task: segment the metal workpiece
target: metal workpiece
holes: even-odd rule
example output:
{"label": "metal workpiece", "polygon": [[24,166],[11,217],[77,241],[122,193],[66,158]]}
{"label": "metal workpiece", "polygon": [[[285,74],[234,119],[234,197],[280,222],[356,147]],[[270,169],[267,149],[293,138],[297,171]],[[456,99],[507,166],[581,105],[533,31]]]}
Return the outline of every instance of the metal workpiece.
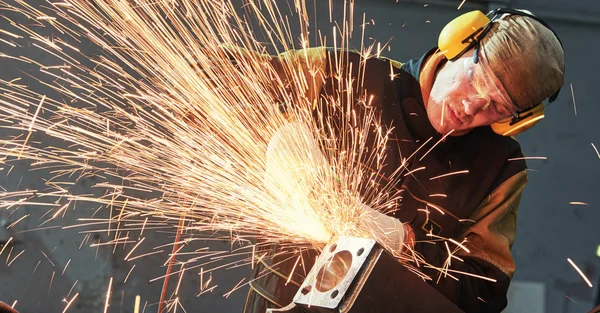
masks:
{"label": "metal workpiece", "polygon": [[432,312],[463,313],[459,308],[387,252],[374,240],[362,238],[344,237],[334,237],[326,246],[295,296],[293,302],[283,308],[277,309],[268,309],[267,313],[385,313],[419,313]]}

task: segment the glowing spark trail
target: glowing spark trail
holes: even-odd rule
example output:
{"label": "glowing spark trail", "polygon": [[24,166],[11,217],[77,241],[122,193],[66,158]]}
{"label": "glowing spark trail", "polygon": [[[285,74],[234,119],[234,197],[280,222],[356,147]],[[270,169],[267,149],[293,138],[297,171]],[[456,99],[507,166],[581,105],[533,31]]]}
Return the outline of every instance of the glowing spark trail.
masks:
{"label": "glowing spark trail", "polygon": [[123,282],[124,283],[126,283],[129,277],[133,271],[136,265],[134,264],[131,268],[126,276],[126,277]]}
{"label": "glowing spark trail", "polygon": [[130,251],[125,257],[124,260],[127,260],[131,255],[136,248],[144,241],[145,237],[138,241],[138,242]]}
{"label": "glowing spark trail", "polygon": [[567,260],[579,274],[584,280],[591,289],[593,286],[590,281],[580,269],[570,258],[567,258]]}
{"label": "glowing spark trail", "polygon": [[[56,179],[77,173],[121,179],[123,183],[98,185],[108,189],[105,197],[94,198],[71,194],[66,189],[46,195],[76,201],[95,202],[110,207],[110,221],[117,220],[116,237],[123,217],[130,213],[143,213],[147,216],[171,220],[177,211],[190,210],[190,215],[197,223],[190,228],[251,232],[264,235],[275,241],[322,243],[350,228],[344,225],[332,225],[333,216],[325,216],[304,199],[293,215],[288,208],[284,216],[279,208],[286,206],[281,195],[265,193],[264,182],[265,149],[279,128],[293,119],[309,125],[320,124],[313,118],[314,102],[302,95],[309,84],[318,83],[318,72],[311,72],[312,78],[296,72],[298,65],[316,67],[299,57],[281,65],[291,80],[283,81],[263,54],[239,52],[237,45],[252,51],[265,51],[250,29],[237,40],[246,25],[227,2],[216,11],[212,1],[178,2],[182,12],[163,3],[135,6],[125,2],[100,2],[96,5],[74,1],[54,6],[58,19],[19,2],[16,10],[61,31],[78,36],[82,34],[94,44],[105,49],[107,56],[97,59],[87,58],[59,46],[72,47],[64,37],[50,41],[23,25],[16,28],[25,35],[8,32],[20,38],[35,37],[37,48],[56,57],[67,64],[40,66],[42,73],[57,83],[44,84],[79,106],[65,104],[44,94],[40,96],[20,85],[5,84],[12,93],[4,93],[2,113],[13,117],[15,124],[11,128],[20,128],[28,134],[24,140],[6,141],[2,152],[6,157],[29,158],[46,167],[66,167],[47,185],[51,187],[67,184]],[[309,133],[321,142],[337,145],[325,148],[334,175],[348,191],[337,194],[330,178],[320,176],[319,189],[330,190],[331,205],[353,203],[361,186],[374,183],[364,178],[359,162],[381,161],[386,134],[382,133],[371,156],[359,152],[368,143],[362,139],[376,117],[368,113],[362,122],[351,121],[357,138],[334,138],[324,132],[329,125],[322,125]],[[69,149],[36,148],[29,140],[37,131],[72,144]],[[272,34],[272,45],[283,44],[285,50],[292,48],[284,25],[262,21],[265,28]],[[132,197],[129,193],[138,190],[163,193],[150,200]],[[279,20],[274,3],[266,0],[263,5],[275,22]],[[295,105],[283,115],[278,104],[283,102]],[[42,107],[56,116],[52,119],[42,118],[40,114]],[[341,71],[345,68],[343,55],[334,55]],[[306,219],[314,220],[313,229],[298,226]],[[32,116],[23,110],[24,106],[37,108]],[[164,29],[175,29],[180,36],[176,38]],[[334,151],[358,151],[351,154],[338,155]],[[336,103],[341,100],[329,95],[327,102]],[[96,66],[91,70],[81,64],[93,62]],[[335,214],[352,215],[352,212],[329,211]],[[112,207],[121,208],[115,218]],[[118,173],[124,171],[136,174],[127,176]],[[105,113],[87,108],[104,108]],[[248,88],[236,88],[240,81]],[[99,163],[113,165],[99,168]],[[15,146],[22,149],[15,155]],[[108,233],[114,230],[109,222]]]}
{"label": "glowing spark trail", "polygon": [[596,147],[592,142],[591,144],[597,155],[600,160],[600,153]]}
{"label": "glowing spark trail", "polygon": [[577,112],[575,99],[574,95],[573,86],[574,85],[570,84],[570,87],[572,98],[574,110],[574,115],[577,116]]}
{"label": "glowing spark trail", "polygon": [[62,313],[66,313],[68,309],[77,297],[79,294],[80,293],[76,293],[70,301],[69,299],[69,301],[64,309]]}
{"label": "glowing spark trail", "polygon": [[134,313],[139,313],[140,304],[141,298],[139,295],[136,295],[134,305]]}
{"label": "glowing spark trail", "polygon": [[10,244],[13,239],[13,237],[10,237],[4,244],[1,250],[0,251],[0,255],[2,255],[2,254],[9,245],[10,247]]}
{"label": "glowing spark trail", "polygon": [[436,179],[450,176],[454,175],[470,173],[469,172],[468,170],[460,170],[462,171],[458,171],[444,174],[429,178],[432,180]]}
{"label": "glowing spark trail", "polygon": [[104,313],[107,313],[109,305],[111,292],[112,285],[113,279],[113,277],[110,277],[110,278],[107,291],[106,294],[106,298],[104,308]]}
{"label": "glowing spark trail", "polygon": [[[229,2],[216,7],[213,1],[182,1],[175,6],[161,2],[135,5],[126,1],[101,1],[93,4],[77,1],[67,1],[52,5],[52,12],[44,12],[21,2],[11,4],[1,1],[0,5],[81,42],[88,41],[104,50],[101,57],[89,58],[73,45],[71,38],[57,36],[50,40],[25,25],[13,24],[15,29],[5,30],[14,39],[35,39],[34,47],[56,58],[57,64],[41,64],[25,57],[15,57],[40,67],[38,82],[60,95],[60,101],[51,93],[40,95],[12,80],[0,81],[0,114],[9,116],[7,128],[24,131],[25,136],[3,141],[0,154],[8,159],[30,159],[39,168],[60,168],[46,185],[55,191],[37,193],[37,197],[64,201],[46,223],[65,213],[71,202],[96,203],[108,209],[107,233],[116,235],[110,244],[127,243],[121,232],[134,230],[131,216],[142,216],[140,234],[155,222],[161,222],[164,228],[173,227],[183,211],[190,218],[185,231],[239,233],[256,236],[265,244],[276,242],[322,245],[333,235],[366,236],[370,231],[356,229],[356,210],[361,199],[384,199],[367,204],[376,209],[396,207],[400,198],[381,197],[392,186],[377,181],[379,176],[364,172],[365,167],[377,172],[385,162],[386,132],[382,128],[374,111],[364,110],[361,117],[341,103],[347,101],[368,104],[374,99],[357,89],[353,99],[338,95],[326,95],[317,101],[309,91],[326,77],[337,77],[348,68],[344,53],[333,53],[335,65],[330,74],[319,70],[319,63],[299,54],[283,60],[276,70],[264,52],[277,53],[295,48],[287,24],[282,24],[279,10],[273,1],[248,1],[249,15],[261,20],[260,27],[270,35],[266,44],[253,36],[261,30],[250,29]],[[301,138],[293,139],[292,159],[275,160],[276,167],[266,169],[269,144],[291,123],[308,126]],[[103,181],[95,187],[105,192],[102,196],[80,195],[65,187],[74,183],[60,180],[71,177],[98,177]],[[39,133],[61,140],[69,148],[39,147],[29,139]],[[335,31],[334,46],[346,49],[349,26]],[[339,135],[332,131],[333,126],[314,116],[339,115],[342,121]],[[381,53],[381,44],[364,47],[363,55]],[[159,251],[131,257],[139,242],[125,258],[130,261]],[[347,89],[350,81],[338,81],[340,89]],[[300,18],[301,29],[307,29],[306,20]],[[301,189],[300,197],[288,188]],[[304,40],[300,48],[308,48],[308,42]],[[364,188],[379,185],[385,188]],[[149,196],[134,196],[142,192]]]}
{"label": "glowing spark trail", "polygon": [[7,267],[11,267],[9,266],[20,256],[26,251],[24,250],[22,251],[13,258],[7,265]]}
{"label": "glowing spark trail", "polygon": [[[308,20],[304,1],[296,1],[297,26],[280,10],[275,0],[244,0],[245,15],[239,14],[231,2],[207,0],[145,1],[113,0],[84,1],[68,0],[37,9],[23,1],[0,0],[0,10],[9,11],[28,21],[24,24],[10,23],[10,28],[1,32],[15,42],[33,42],[29,48],[46,56],[46,64],[7,50],[6,55],[37,70],[34,83],[52,90],[41,95],[13,78],[0,77],[0,127],[16,135],[0,139],[0,158],[5,166],[21,159],[32,161],[32,170],[51,170],[44,190],[30,193],[8,204],[49,206],[50,222],[78,203],[97,208],[92,219],[79,219],[79,225],[68,225],[61,228],[85,227],[86,243],[91,232],[111,235],[108,242],[93,240],[96,254],[103,245],[131,243],[130,238],[140,238],[124,259],[129,261],[171,250],[158,311],[167,305],[166,288],[175,260],[181,264],[181,276],[192,267],[186,264],[202,260],[203,253],[187,251],[197,234],[224,234],[219,240],[229,240],[234,248],[245,248],[246,264],[253,264],[260,247],[285,243],[291,254],[321,247],[334,235],[369,237],[372,230],[357,227],[362,203],[378,211],[397,209],[401,200],[394,185],[388,183],[420,170],[402,167],[391,178],[380,175],[386,161],[389,127],[382,125],[374,101],[347,73],[358,68],[360,82],[364,82],[364,61],[382,52],[387,46],[376,43],[361,48],[359,65],[349,62],[347,53],[354,21],[345,15],[343,25],[333,28],[333,51],[313,54],[308,39]],[[144,232],[158,229],[177,234],[172,248],[145,253],[141,250]],[[98,178],[93,194],[78,194],[77,183],[87,178]],[[220,269],[228,259],[217,254],[205,263]],[[86,56],[79,45],[94,45],[100,56]],[[46,145],[35,137],[49,137],[62,143],[59,147]],[[344,93],[329,93],[321,87],[329,81]],[[201,272],[200,294],[215,289],[203,281],[204,268]],[[453,131],[449,132],[420,157],[420,162]],[[106,296],[105,311],[107,311],[113,280],[111,276]],[[55,32],[51,38],[37,33],[38,28]],[[290,31],[295,26],[303,31],[298,36]],[[345,13],[352,17],[353,0]],[[460,171],[430,178],[467,173]],[[416,264],[425,262],[413,253]],[[177,298],[168,306],[178,307]],[[331,38],[319,38],[323,44]]]}
{"label": "glowing spark trail", "polygon": [[579,202],[575,201],[573,202],[569,202],[569,204],[574,205],[580,205],[589,206],[589,204],[584,202]]}
{"label": "glowing spark trail", "polygon": [[539,157],[532,156],[528,157],[525,157],[509,158],[508,161],[527,160],[547,160],[547,157],[543,157],[541,156]]}

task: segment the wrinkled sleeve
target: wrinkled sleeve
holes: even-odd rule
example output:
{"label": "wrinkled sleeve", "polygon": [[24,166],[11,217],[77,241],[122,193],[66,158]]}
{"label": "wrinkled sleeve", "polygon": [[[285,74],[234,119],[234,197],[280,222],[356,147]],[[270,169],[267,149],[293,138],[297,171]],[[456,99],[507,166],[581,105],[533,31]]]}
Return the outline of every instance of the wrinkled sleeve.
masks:
{"label": "wrinkled sleeve", "polygon": [[466,312],[501,312],[507,305],[506,293],[515,268],[510,250],[515,238],[518,207],[522,192],[527,180],[527,171],[523,170],[509,178],[496,188],[479,206],[470,218],[473,223],[464,232],[460,238],[466,238],[465,249],[461,249],[453,255],[457,257],[449,258],[448,251],[445,245],[421,242],[415,245],[415,250],[423,255],[427,262],[440,268],[447,264],[448,273],[458,279],[446,277],[438,270],[426,267],[422,270],[433,279],[430,284]]}

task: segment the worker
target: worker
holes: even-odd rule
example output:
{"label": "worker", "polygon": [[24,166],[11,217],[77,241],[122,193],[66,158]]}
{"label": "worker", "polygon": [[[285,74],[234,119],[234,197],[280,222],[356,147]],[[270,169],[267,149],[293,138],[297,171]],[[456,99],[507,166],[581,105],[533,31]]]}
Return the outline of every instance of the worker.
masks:
{"label": "worker", "polygon": [[[461,15],[446,25],[440,34],[438,45],[420,57],[404,63],[376,57],[364,59],[358,52],[333,50],[323,47],[287,52],[269,59],[275,70],[295,79],[302,74],[307,83],[306,98],[319,101],[324,94],[333,95],[342,82],[361,83],[360,90],[353,90],[356,95],[367,94],[371,97],[369,105],[380,111],[380,125],[387,126],[390,133],[383,175],[391,175],[403,167],[412,174],[403,176],[393,182],[402,196],[400,208],[387,215],[366,207],[364,214],[378,220],[385,232],[401,228],[386,246],[392,254],[397,255],[413,250],[434,267],[420,266],[420,270],[433,279],[428,281],[431,285],[465,312],[501,312],[507,305],[507,292],[515,267],[510,250],[515,238],[518,206],[527,178],[526,166],[519,143],[512,136],[525,131],[544,117],[544,101],[554,101],[564,82],[564,51],[556,33],[544,22],[527,11],[500,8],[485,14],[475,11]],[[295,264],[297,258],[282,253],[284,247],[273,245],[270,249],[273,257],[262,257],[255,267],[244,312],[264,313],[267,308],[281,307],[290,303],[315,258],[316,251],[306,250],[300,264]],[[343,53],[346,64],[365,64],[360,71],[357,66],[339,73],[332,53]],[[448,276],[440,278],[440,269],[449,257],[449,249],[457,257],[450,262]],[[432,244],[433,239],[450,238],[445,244]],[[302,69],[291,74],[290,69]],[[292,63],[300,66],[286,66]]]}

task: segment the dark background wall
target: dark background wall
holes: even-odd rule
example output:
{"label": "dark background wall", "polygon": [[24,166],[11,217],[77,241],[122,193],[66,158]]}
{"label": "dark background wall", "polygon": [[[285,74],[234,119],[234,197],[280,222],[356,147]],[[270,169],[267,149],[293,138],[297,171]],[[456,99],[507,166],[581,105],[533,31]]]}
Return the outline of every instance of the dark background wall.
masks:
{"label": "dark background wall", "polygon": [[[443,26],[455,16],[472,9],[486,10],[500,6],[529,9],[552,25],[563,40],[567,56],[567,71],[565,84],[557,101],[548,107],[546,117],[538,126],[518,137],[526,156],[544,156],[545,160],[529,160],[530,178],[520,206],[517,241],[512,251],[518,267],[510,294],[510,304],[506,312],[541,312],[558,313],[587,312],[597,301],[600,261],[596,251],[600,244],[600,159],[592,145],[600,146],[600,132],[598,128],[599,108],[600,68],[596,56],[600,47],[600,2],[593,0],[527,0],[502,2],[466,1],[458,11],[461,1],[451,0],[398,0],[356,0],[355,15],[360,18],[363,12],[376,23],[368,27],[366,37],[382,42],[390,41],[391,50],[383,52],[385,56],[402,61],[419,56],[436,43],[437,35]],[[8,262],[4,252],[0,266],[0,299],[11,304],[18,299],[16,306],[22,312],[61,312],[65,306],[64,299],[70,300],[77,291],[80,295],[68,312],[102,312],[109,279],[113,276],[113,291],[110,312],[132,312],[135,295],[141,295],[143,305],[148,302],[147,312],[156,312],[162,281],[148,282],[164,273],[165,253],[129,262],[122,261],[129,249],[120,248],[113,251],[113,246],[93,247],[80,245],[86,234],[79,229],[61,229],[60,225],[71,225],[80,217],[87,217],[94,207],[70,212],[64,220],[45,229],[29,230],[39,228],[36,219],[28,219],[9,230],[0,230],[0,241],[13,236],[18,242]],[[198,271],[187,274],[182,282],[181,301],[187,312],[240,312],[247,288],[242,288],[227,298],[223,297],[249,272],[247,267],[220,270],[213,274],[215,289],[196,297],[200,293]],[[25,185],[36,189],[41,174],[29,172],[26,163],[7,173],[5,169],[0,178],[0,186],[8,190]],[[172,232],[147,233],[145,252],[173,239]],[[0,57],[0,78],[7,80],[19,76],[19,64]],[[25,214],[38,214],[35,207],[26,207],[13,214],[0,212],[3,229]],[[328,1],[319,1],[316,6],[318,26],[328,25]],[[579,265],[595,286],[590,289],[568,262],[567,257]],[[213,240],[209,244],[214,251],[229,249],[229,244]],[[25,251],[15,263],[8,264],[16,254]],[[93,182],[82,182],[81,188],[89,188]],[[126,283],[124,279],[135,264],[134,269]],[[0,20],[0,29],[7,27],[5,20]],[[341,7],[340,1],[333,1],[335,7]],[[0,133],[5,139],[10,133]]]}

